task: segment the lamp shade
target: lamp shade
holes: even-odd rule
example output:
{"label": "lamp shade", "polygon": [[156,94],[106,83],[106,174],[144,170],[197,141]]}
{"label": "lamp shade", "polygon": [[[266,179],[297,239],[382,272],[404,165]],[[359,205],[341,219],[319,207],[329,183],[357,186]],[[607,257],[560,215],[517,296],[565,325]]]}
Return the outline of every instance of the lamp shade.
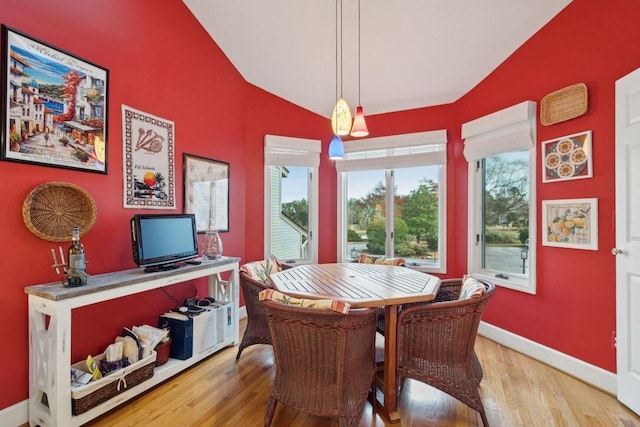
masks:
{"label": "lamp shade", "polygon": [[339,135],[335,135],[330,142],[328,151],[330,159],[334,160],[338,160],[344,158],[344,146],[342,140]]}
{"label": "lamp shade", "polygon": [[362,106],[358,105],[356,108],[356,111],[350,135],[353,137],[363,137],[368,136],[369,132],[366,123],[364,115]]}
{"label": "lamp shade", "polygon": [[352,119],[351,113],[347,102],[342,98],[340,98],[337,103],[333,111],[331,119],[332,127],[334,134],[340,136],[349,135],[350,129],[351,131]]}

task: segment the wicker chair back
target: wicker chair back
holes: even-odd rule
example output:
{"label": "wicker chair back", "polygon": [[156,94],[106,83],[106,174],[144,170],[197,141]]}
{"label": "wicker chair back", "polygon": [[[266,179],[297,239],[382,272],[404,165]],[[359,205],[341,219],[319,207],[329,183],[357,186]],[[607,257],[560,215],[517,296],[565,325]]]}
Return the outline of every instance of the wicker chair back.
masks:
{"label": "wicker chair back", "polygon": [[462,279],[443,280],[437,296],[433,301],[426,303],[406,304],[398,316],[398,351],[397,372],[400,377],[412,378],[442,390],[479,412],[485,427],[489,426],[478,388],[484,372],[474,350],[474,346],[481,317],[489,299],[496,293],[495,284],[488,282],[484,282],[486,289],[481,297],[458,300]]}
{"label": "wicker chair back", "polygon": [[265,426],[270,426],[278,402],[308,414],[329,417],[338,417],[340,426],[358,426],[365,403],[373,382],[375,371],[375,345],[376,309],[355,309],[345,314],[326,309],[305,308],[287,305],[272,301],[263,301],[266,309],[276,364],[276,373],[265,416]]}

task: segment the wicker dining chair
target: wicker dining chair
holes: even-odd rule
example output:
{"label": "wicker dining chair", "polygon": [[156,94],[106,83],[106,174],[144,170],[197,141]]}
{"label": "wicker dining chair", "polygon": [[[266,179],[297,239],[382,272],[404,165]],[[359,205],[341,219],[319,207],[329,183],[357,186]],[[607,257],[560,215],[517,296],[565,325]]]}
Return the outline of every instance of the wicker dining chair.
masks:
{"label": "wicker dining chair", "polygon": [[399,314],[398,321],[397,354],[397,373],[400,378],[411,378],[435,387],[454,397],[479,412],[485,427],[490,427],[478,389],[483,375],[482,367],[474,349],[478,326],[482,315],[488,301],[495,293],[495,285],[489,282],[481,281],[485,289],[481,296],[458,299],[461,289],[462,279],[444,279],[436,298],[430,302],[405,305]]}
{"label": "wicker dining chair", "polygon": [[278,402],[307,414],[326,417],[338,417],[340,427],[354,427],[358,425],[363,412],[365,403],[373,382],[375,371],[375,357],[374,353],[376,321],[376,311],[372,308],[351,310],[345,314],[326,309],[300,307],[267,300],[265,304],[271,334],[276,366],[275,378],[266,408],[265,427],[271,426]]}
{"label": "wicker dining chair", "polygon": [[[244,297],[245,306],[247,314],[247,322],[244,334],[238,349],[236,360],[239,360],[244,349],[249,346],[259,344],[264,344],[271,345],[271,337],[266,320],[266,313],[263,303],[259,299],[259,293],[263,290],[271,287],[268,281],[268,275],[252,277],[247,273],[246,264],[240,271],[239,276],[240,280],[240,284]],[[270,261],[276,263],[275,269],[278,270],[290,268],[289,265],[279,263],[276,261]],[[264,263],[267,261],[257,261],[256,263]]]}

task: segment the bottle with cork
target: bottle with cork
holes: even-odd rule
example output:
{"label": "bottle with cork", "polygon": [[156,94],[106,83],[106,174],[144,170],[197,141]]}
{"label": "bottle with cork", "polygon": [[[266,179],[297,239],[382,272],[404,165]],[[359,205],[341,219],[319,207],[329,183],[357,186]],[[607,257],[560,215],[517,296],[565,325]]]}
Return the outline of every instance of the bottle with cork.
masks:
{"label": "bottle with cork", "polygon": [[83,286],[87,284],[88,275],[85,270],[86,268],[84,248],[80,241],[80,230],[78,226],[73,226],[72,241],[68,249],[68,267],[66,273],[66,286],[73,287]]}

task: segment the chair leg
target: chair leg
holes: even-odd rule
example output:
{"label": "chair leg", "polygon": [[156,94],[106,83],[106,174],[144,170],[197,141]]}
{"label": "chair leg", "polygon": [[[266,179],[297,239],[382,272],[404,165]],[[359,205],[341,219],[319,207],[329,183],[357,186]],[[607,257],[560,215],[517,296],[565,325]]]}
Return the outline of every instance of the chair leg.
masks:
{"label": "chair leg", "polygon": [[240,358],[242,352],[245,347],[241,343],[240,345],[236,356],[236,360],[237,362]]}
{"label": "chair leg", "polygon": [[339,417],[339,427],[357,427],[362,417],[363,412],[363,408],[356,412],[358,413],[342,417]]}
{"label": "chair leg", "polygon": [[488,420],[486,416],[486,414],[483,410],[483,412],[480,412],[480,414],[484,427],[490,427]]}
{"label": "chair leg", "polygon": [[481,364],[477,355],[474,350],[474,352],[472,358],[472,368],[474,375],[477,380],[478,383],[480,383],[483,377],[483,369]]}
{"label": "chair leg", "polygon": [[270,395],[266,406],[265,418],[265,422],[264,426],[269,427],[271,424],[276,408],[278,401],[273,395]]}

